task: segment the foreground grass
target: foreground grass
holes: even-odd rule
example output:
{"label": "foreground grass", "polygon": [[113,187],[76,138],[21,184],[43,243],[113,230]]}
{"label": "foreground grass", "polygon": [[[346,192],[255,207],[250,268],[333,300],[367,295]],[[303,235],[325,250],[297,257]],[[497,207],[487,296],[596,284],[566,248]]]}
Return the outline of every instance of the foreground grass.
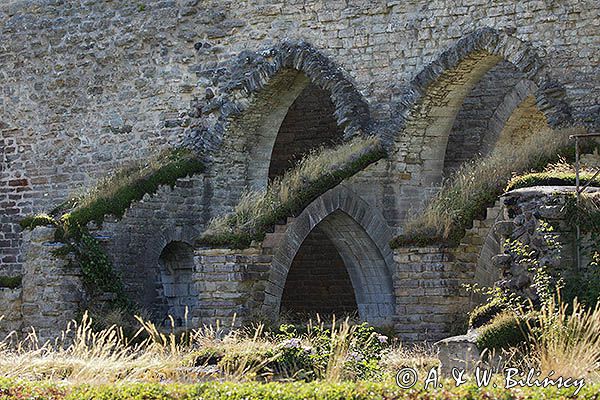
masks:
{"label": "foreground grass", "polygon": [[[35,399],[39,400],[80,399],[142,399],[146,400],[191,399],[216,400],[226,399],[263,400],[285,400],[308,399],[343,400],[347,399],[364,400],[423,399],[433,400],[458,399],[563,399],[572,398],[573,388],[558,390],[554,388],[516,388],[506,389],[501,385],[479,388],[472,381],[456,388],[453,381],[441,380],[442,388],[424,388],[422,383],[418,383],[413,389],[403,389],[391,382],[357,382],[329,383],[320,381],[308,383],[295,382],[287,383],[254,383],[212,382],[184,385],[171,383],[165,384],[151,384],[133,383],[107,386],[79,385],[74,386],[47,382],[34,383],[14,380],[0,379],[0,399]],[[586,385],[577,395],[577,399],[597,399],[600,389],[600,385]]]}

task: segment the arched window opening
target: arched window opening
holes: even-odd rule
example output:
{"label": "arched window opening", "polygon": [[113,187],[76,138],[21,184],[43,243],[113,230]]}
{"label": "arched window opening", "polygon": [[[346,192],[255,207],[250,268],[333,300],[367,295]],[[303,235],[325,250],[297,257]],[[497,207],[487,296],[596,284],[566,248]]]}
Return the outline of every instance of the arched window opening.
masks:
{"label": "arched window opening", "polygon": [[[503,103],[505,99],[517,84],[525,78],[525,74],[521,72],[511,63],[507,61],[501,61],[493,67],[477,82],[464,99],[454,121],[452,128],[449,133],[444,162],[444,176],[448,176],[463,164],[478,157],[487,155],[493,148],[500,132],[492,132],[497,125],[491,123],[497,110]],[[513,103],[512,108],[518,105]]]}
{"label": "arched window opening", "polygon": [[191,312],[196,307],[198,300],[198,291],[193,279],[194,264],[193,257],[194,254],[191,246],[183,242],[177,241],[171,241],[163,250],[159,258],[159,281],[157,286],[159,303],[162,303],[163,315],[162,324],[167,326],[171,324],[170,320],[167,316],[172,316],[176,327],[186,326],[186,318],[191,320]]}
{"label": "arched window opening", "polygon": [[295,257],[289,270],[282,297],[281,308],[282,314],[290,317],[307,316],[318,313],[322,316],[329,315],[339,316],[357,313],[358,308],[351,280],[343,260],[335,246],[320,227],[316,227],[304,241]]}
{"label": "arched window opening", "polygon": [[329,97],[329,93],[310,82],[299,95],[289,109],[280,127],[272,149],[268,174],[269,180],[280,176],[310,151],[322,146],[327,147],[332,145],[337,141],[341,141],[343,134],[343,129],[337,125],[334,113],[335,108]]}

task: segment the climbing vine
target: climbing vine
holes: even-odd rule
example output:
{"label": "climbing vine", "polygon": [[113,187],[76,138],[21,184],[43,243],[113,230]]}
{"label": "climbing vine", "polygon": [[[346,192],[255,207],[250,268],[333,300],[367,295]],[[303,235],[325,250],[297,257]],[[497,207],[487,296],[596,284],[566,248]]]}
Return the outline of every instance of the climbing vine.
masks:
{"label": "climbing vine", "polygon": [[73,198],[55,208],[48,214],[40,214],[26,217],[20,222],[22,229],[32,229],[38,226],[55,226],[54,240],[65,245],[53,252],[57,256],[73,255],[70,263],[81,267],[83,283],[91,295],[110,293],[114,295],[108,304],[115,307],[126,308],[133,306],[125,294],[123,282],[101,244],[88,230],[87,225],[91,222],[101,223],[107,214],[121,217],[134,201],[140,201],[144,195],[155,193],[161,185],[174,186],[178,179],[201,172],[204,168],[203,163],[190,151],[183,149],[175,149],[161,155],[158,163],[141,165],[136,169],[128,168],[116,173],[112,178],[102,183],[100,187],[91,191],[89,197]]}

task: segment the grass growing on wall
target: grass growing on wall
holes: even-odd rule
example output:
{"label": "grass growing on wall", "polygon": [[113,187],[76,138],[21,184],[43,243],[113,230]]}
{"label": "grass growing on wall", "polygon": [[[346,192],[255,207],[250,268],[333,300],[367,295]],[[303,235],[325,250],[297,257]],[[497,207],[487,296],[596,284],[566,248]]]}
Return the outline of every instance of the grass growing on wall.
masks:
{"label": "grass growing on wall", "polygon": [[218,217],[212,220],[206,233],[199,241],[204,244],[241,248],[248,247],[253,240],[262,240],[267,230],[273,225],[287,217],[296,215],[317,197],[338,184],[343,180],[351,176],[384,157],[385,153],[377,137],[364,138],[360,137],[332,149],[321,149],[307,155],[293,168],[287,171],[282,177],[271,182],[265,191],[251,191],[244,194],[231,214]]}
{"label": "grass growing on wall", "polygon": [[102,222],[106,214],[121,217],[133,202],[141,200],[145,194],[154,194],[161,185],[174,185],[178,179],[204,171],[204,165],[191,151],[183,149],[167,151],[147,163],[139,163],[119,171],[102,181],[86,194],[71,199],[57,207],[48,214],[43,214],[27,217],[21,221],[21,225],[24,229],[42,225],[53,225],[62,226],[67,230],[71,227],[84,227],[90,222]]}
{"label": "grass growing on wall", "polygon": [[559,160],[561,156],[572,156],[573,146],[569,139],[569,135],[575,133],[569,130],[552,131],[546,130],[529,138],[517,148],[500,148],[489,156],[463,165],[442,187],[440,191],[426,207],[425,210],[407,223],[404,234],[392,240],[391,247],[399,247],[405,245],[425,245],[435,243],[457,244],[474,219],[483,216],[487,207],[492,205],[499,195],[503,193],[508,183],[515,173],[522,173],[534,170],[540,171],[548,164]]}
{"label": "grass growing on wall", "polygon": [[20,276],[0,276],[0,288],[5,288],[14,289],[20,287],[22,282],[22,277]]}
{"label": "grass growing on wall", "polygon": [[26,217],[20,222],[22,229],[32,229],[38,226],[56,226],[55,239],[67,245],[57,251],[57,255],[71,253],[75,254],[75,261],[82,269],[84,283],[91,289],[103,292],[110,292],[116,295],[114,302],[118,307],[128,307],[128,302],[125,296],[121,279],[115,272],[109,258],[105,253],[101,245],[86,229],[89,222],[101,223],[107,214],[121,217],[133,202],[141,200],[145,194],[154,194],[162,184],[174,186],[177,180],[204,171],[204,165],[191,151],[183,149],[165,151],[157,157],[146,162],[140,162],[119,171],[102,181],[86,194],[73,198],[58,206],[48,214],[40,214]]}

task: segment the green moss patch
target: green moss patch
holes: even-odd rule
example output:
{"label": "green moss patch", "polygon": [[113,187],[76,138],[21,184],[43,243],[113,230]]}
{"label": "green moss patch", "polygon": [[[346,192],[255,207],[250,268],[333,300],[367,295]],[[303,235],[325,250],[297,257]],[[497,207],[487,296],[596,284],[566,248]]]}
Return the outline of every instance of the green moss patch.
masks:
{"label": "green moss patch", "polygon": [[14,289],[20,287],[22,282],[22,277],[20,276],[0,276],[0,288],[5,288]]}
{"label": "green moss patch", "polygon": [[[576,182],[576,178],[575,173],[557,172],[537,172],[535,173],[530,173],[514,177],[509,182],[506,188],[506,191],[523,188],[537,186],[575,186]],[[582,173],[580,176],[580,185],[582,186],[589,183],[592,186],[600,186],[600,176],[597,176],[593,179],[591,179],[593,175],[589,173]]]}
{"label": "green moss patch", "polygon": [[506,305],[501,301],[495,298],[488,302],[475,308],[469,315],[469,327],[478,328],[488,323],[495,317],[501,313],[506,310]]}

